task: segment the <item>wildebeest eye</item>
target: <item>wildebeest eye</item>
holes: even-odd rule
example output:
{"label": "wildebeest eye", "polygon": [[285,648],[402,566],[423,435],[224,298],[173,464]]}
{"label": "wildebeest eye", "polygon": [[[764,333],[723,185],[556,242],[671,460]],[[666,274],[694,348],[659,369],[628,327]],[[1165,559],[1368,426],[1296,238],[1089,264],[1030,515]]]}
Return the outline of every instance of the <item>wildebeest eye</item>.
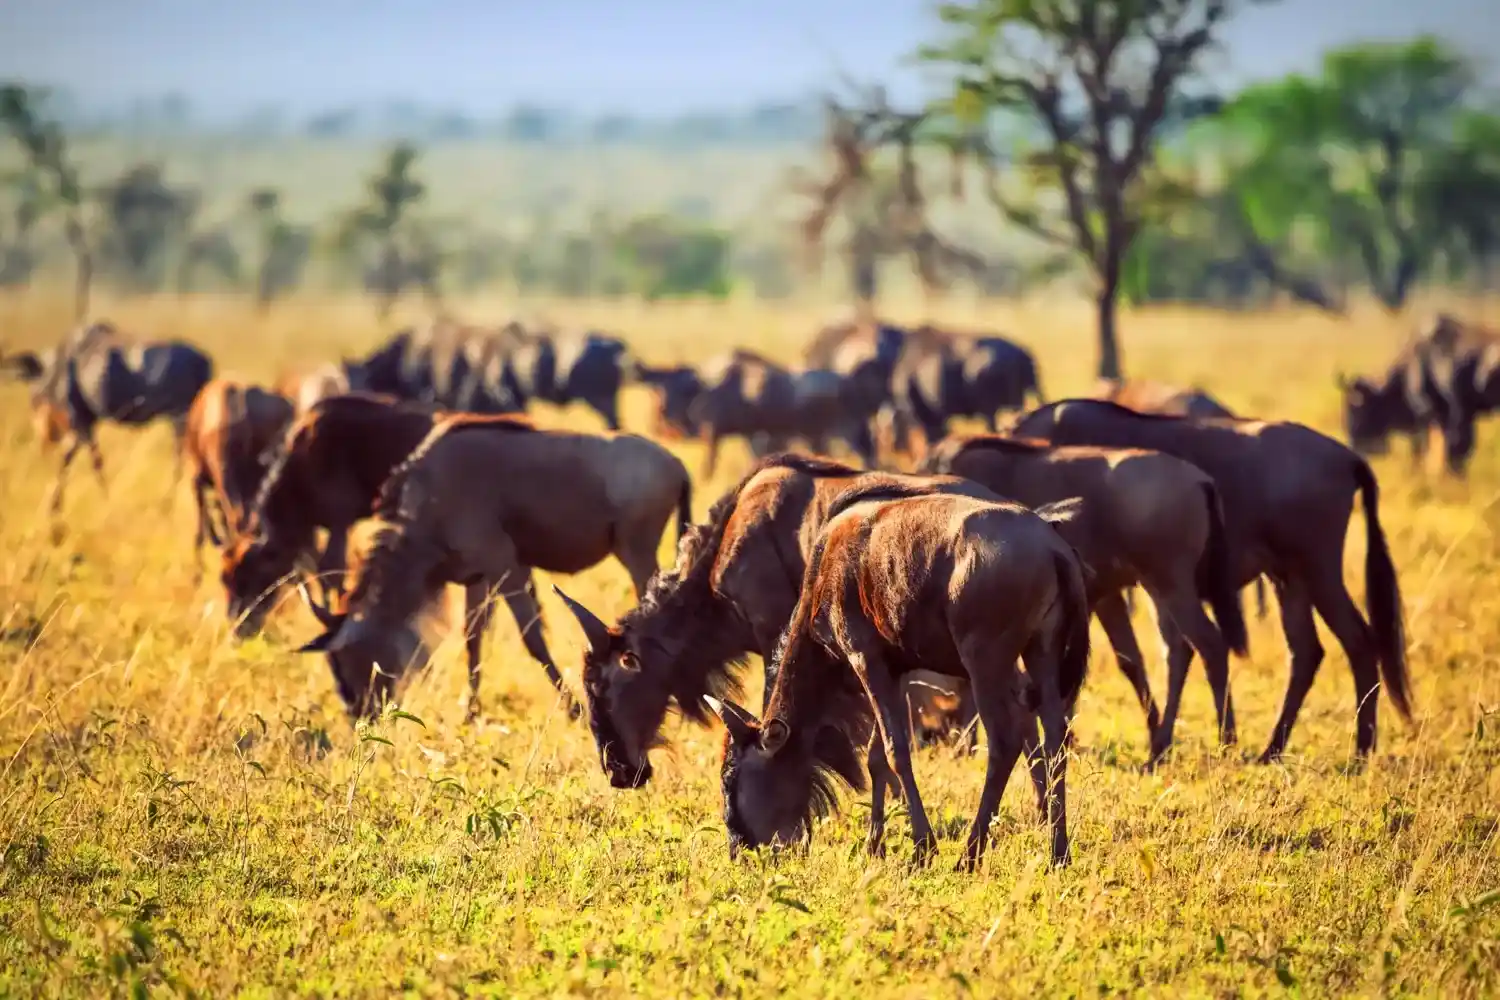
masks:
{"label": "wildebeest eye", "polygon": [[627,671],[633,672],[640,670],[640,662],[637,656],[632,652],[627,650],[621,654],[618,661],[621,668]]}

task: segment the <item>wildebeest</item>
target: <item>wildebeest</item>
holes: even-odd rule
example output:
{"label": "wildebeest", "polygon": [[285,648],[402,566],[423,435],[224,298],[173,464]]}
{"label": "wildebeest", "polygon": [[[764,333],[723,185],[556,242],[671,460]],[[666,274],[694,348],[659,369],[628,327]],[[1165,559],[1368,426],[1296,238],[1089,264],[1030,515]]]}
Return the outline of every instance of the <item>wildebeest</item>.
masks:
{"label": "wildebeest", "polygon": [[172,424],[179,479],[186,415],[198,391],[213,377],[213,362],[204,352],[185,342],[131,342],[112,325],[102,321],[85,327],[63,345],[44,353],[23,352],[6,359],[8,368],[31,387],[32,408],[45,415],[39,422],[49,443],[64,442],[63,456],[52,487],[49,506],[54,513],[60,512],[67,471],[81,449],[88,448],[99,483],[104,486],[103,461],[94,433],[101,420],[137,427],[163,417]]}
{"label": "wildebeest", "polygon": [[479,713],[480,647],[490,616],[490,598],[499,590],[513,614],[526,647],[560,693],[568,694],[541,634],[531,571],[576,574],[612,555],[626,567],[640,596],[657,567],[656,552],[665,527],[676,513],[680,533],[690,525],[691,484],[683,464],[663,447],[642,437],[626,433],[587,434],[540,430],[520,422],[451,420],[439,423],[383,485],[378,510],[388,524],[361,574],[351,578],[347,613],[308,646],[334,652],[370,641],[384,642],[447,582],[466,586],[466,633],[469,674],[469,718]]}
{"label": "wildebeest", "polygon": [[357,381],[358,369],[350,369],[338,364],[328,363],[306,372],[286,372],[274,383],[274,391],[291,401],[296,415],[300,416],[321,400],[329,397],[368,388]]}
{"label": "wildebeest", "polygon": [[[247,528],[225,548],[222,575],[226,596],[226,610],[239,638],[258,633],[276,592],[299,564],[316,556],[318,530],[327,530],[327,542],[316,564],[322,584],[338,589],[345,564],[346,533],[357,522],[371,516],[380,488],[392,471],[426,438],[441,415],[428,406],[370,393],[353,393],[325,398],[296,420],[286,433],[251,508]],[[523,420],[519,417],[466,418],[475,419]]]}
{"label": "wildebeest", "polygon": [[[1089,618],[1083,570],[1073,550],[1041,516],[1017,504],[962,496],[917,493],[879,484],[854,488],[834,502],[808,561],[796,610],[776,653],[776,679],[762,721],[727,700],[715,705],[728,730],[721,767],[724,815],[733,848],[794,841],[809,834],[812,819],[833,805],[835,776],[856,788],[864,786],[857,750],[878,725],[866,759],[873,789],[870,846],[878,851],[883,824],[882,786],[893,769],[907,804],[918,861],[929,861],[937,846],[912,770],[906,709],[899,681],[910,670],[923,669],[967,679],[988,738],[987,773],[961,865],[973,871],[982,857],[990,823],[1010,773],[1023,752],[1033,759],[1033,777],[1051,829],[1051,859],[1059,865],[1068,861],[1064,745],[1071,712],[1088,666]],[[1035,758],[1037,715],[1044,731],[1042,758]]]}
{"label": "wildebeest", "polygon": [[[1406,662],[1403,611],[1397,576],[1379,520],[1377,481],[1367,462],[1341,443],[1299,424],[1232,419],[1192,419],[1142,414],[1102,400],[1067,400],[1045,406],[1022,419],[1013,433],[1061,444],[1154,449],[1190,461],[1213,477],[1222,500],[1236,582],[1242,585],[1264,573],[1276,585],[1284,631],[1292,656],[1291,675],[1283,708],[1261,760],[1279,759],[1324,654],[1314,623],[1314,609],[1323,618],[1349,657],[1357,691],[1356,754],[1362,759],[1376,747],[1379,681],[1403,717],[1410,718],[1410,696]],[[1345,541],[1355,495],[1362,500],[1366,525],[1366,598],[1371,618],[1366,622],[1345,586],[1342,570]]]}
{"label": "wildebeest", "polygon": [[904,693],[908,704],[911,732],[917,746],[927,745],[945,739],[958,738],[969,751],[977,744],[975,730],[978,720],[972,697],[966,682],[927,671],[916,670],[909,673],[903,678]]}
{"label": "wildebeest", "polygon": [[[371,683],[372,678],[385,674],[404,678],[426,669],[434,652],[423,633],[425,629],[447,631],[462,610],[454,608],[450,598],[453,588],[445,588],[443,593],[409,622],[389,632],[383,647],[374,642],[336,651],[325,651],[336,688],[349,713],[354,717],[374,718],[382,706],[371,695],[380,687]],[[316,580],[311,588],[306,580],[298,581],[298,590],[311,613],[325,629],[335,626],[340,616],[346,612],[347,594],[323,586]],[[369,519],[356,523],[348,533],[348,573],[360,575],[384,527],[379,520]]]}
{"label": "wildebeest", "polygon": [[784,454],[765,457],[713,505],[705,522],[691,528],[680,545],[674,566],[657,574],[639,604],[610,628],[590,610],[558,590],[579,621],[587,643],[582,672],[591,726],[599,749],[601,765],[614,788],[639,788],[652,774],[648,753],[659,742],[662,723],[671,704],[694,722],[706,723],[702,695],[731,693],[738,688],[733,673],[749,652],[759,654],[769,672],[775,645],[796,604],[807,553],[835,497],[856,482],[917,482],[927,489],[995,498],[984,486],[956,477],[909,477],[886,473],[862,473],[849,465],[814,456]]}
{"label": "wildebeest", "polygon": [[[247,527],[249,507],[259,489],[271,457],[270,452],[294,416],[292,403],[277,393],[235,379],[219,378],[211,380],[198,394],[187,416],[184,447],[191,474],[190,484],[196,505],[198,520],[194,549],[196,569],[205,539],[218,547]],[[222,528],[214,522],[215,510],[222,520]]]}
{"label": "wildebeest", "polygon": [[997,430],[996,415],[1000,410],[1021,411],[1033,396],[1039,405],[1044,399],[1034,358],[1028,350],[1002,337],[961,334],[922,325],[907,332],[892,374],[894,405],[899,419],[920,428],[929,448],[945,435],[950,421],[956,417],[982,418],[991,432]]}
{"label": "wildebeest", "polygon": [[786,449],[792,439],[803,438],[814,452],[826,453],[831,437],[842,435],[868,465],[875,460],[867,423],[848,418],[843,379],[828,369],[791,370],[755,352],[739,349],[707,367],[700,376],[701,387],[688,407],[689,423],[707,443],[704,475],[711,478],[715,471],[720,443],[726,436],[743,436],[751,445],[756,458]]}
{"label": "wildebeest", "polygon": [[400,331],[365,358],[342,362],[348,376],[372,391],[428,402],[448,409],[476,413],[507,413],[527,410],[534,399],[558,405],[582,401],[601,415],[611,430],[619,430],[618,395],[624,380],[627,347],[617,338],[594,332],[560,334],[530,331],[515,322],[496,328],[470,326],[440,319],[426,326]]}
{"label": "wildebeest", "polygon": [[[1248,642],[1228,548],[1222,504],[1213,478],[1193,464],[1161,452],[1136,449],[1053,446],[1040,442],[986,434],[945,438],[924,461],[921,472],[957,475],[976,481],[1002,496],[1034,508],[1076,497],[1083,501],[1076,515],[1056,527],[1089,568],[1089,601],[1146,716],[1153,764],[1170,748],[1192,648],[1204,659],[1219,718],[1221,738],[1228,744],[1236,740],[1236,725],[1228,688],[1229,652],[1246,653]],[[1169,651],[1169,684],[1165,718],[1159,718],[1124,599],[1129,587],[1144,586],[1155,605],[1164,648]],[[1217,625],[1203,613],[1203,602],[1212,608]]]}
{"label": "wildebeest", "polygon": [[1139,412],[1188,417],[1232,417],[1237,416],[1200,386],[1183,387],[1147,380],[1127,380],[1102,378],[1096,385],[1094,398],[1109,401]]}
{"label": "wildebeest", "polygon": [[687,365],[653,366],[637,360],[632,367],[633,378],[648,389],[654,398],[654,410],[650,432],[661,441],[681,441],[697,438],[698,431],[691,412],[693,404],[704,389],[703,382],[697,370]]}
{"label": "wildebeest", "polygon": [[1463,476],[1475,442],[1475,419],[1500,407],[1500,333],[1463,321],[1449,314],[1439,313],[1401,351],[1379,379],[1338,377],[1345,427],[1352,448],[1366,456],[1382,454],[1388,449],[1388,439],[1394,432],[1409,436],[1414,459],[1419,465],[1425,457],[1428,435],[1434,427],[1443,433],[1446,468],[1454,475]]}

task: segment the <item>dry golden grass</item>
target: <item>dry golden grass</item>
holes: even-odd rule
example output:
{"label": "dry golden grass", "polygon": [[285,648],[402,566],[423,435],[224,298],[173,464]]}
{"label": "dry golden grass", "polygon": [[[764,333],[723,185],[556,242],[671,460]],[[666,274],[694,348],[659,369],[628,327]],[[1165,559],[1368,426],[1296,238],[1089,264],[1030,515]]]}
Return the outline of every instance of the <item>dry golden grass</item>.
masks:
{"label": "dry golden grass", "polygon": [[[1252,622],[1252,654],[1232,675],[1246,745],[1223,755],[1215,748],[1206,686],[1194,671],[1173,761],[1154,777],[1140,774],[1145,732],[1126,685],[1101,647],[1079,711],[1079,745],[1071,770],[1075,864],[1053,872],[1021,778],[1006,797],[984,872],[974,879],[947,870],[977,798],[983,764],[929,751],[917,763],[924,797],[946,840],[939,865],[912,875],[902,820],[891,825],[892,857],[873,863],[863,854],[863,803],[851,796],[804,859],[727,861],[715,769],[716,731],[676,726],[648,790],[622,793],[606,786],[586,728],[567,724],[508,620],[499,620],[488,648],[484,726],[461,726],[462,672],[451,648],[403,706],[423,722],[394,719],[356,733],[343,718],[323,662],[290,651],[314,626],[299,608],[278,616],[269,639],[230,646],[213,575],[194,583],[187,490],[172,480],[166,429],[104,434],[111,487],[106,498],[82,469],[70,485],[67,538],[54,545],[41,504],[51,469],[30,438],[22,389],[0,391],[0,996],[196,992],[200,995],[570,994],[803,996],[1192,995],[1494,995],[1500,988],[1500,617],[1500,457],[1486,432],[1467,486],[1414,475],[1403,452],[1379,462],[1383,515],[1405,587],[1419,725],[1406,731],[1385,704],[1380,752],[1364,774],[1345,773],[1353,735],[1352,680],[1334,642],[1282,767],[1246,763],[1268,735],[1286,683],[1285,654],[1272,622]],[[1298,419],[1337,432],[1336,368],[1374,369],[1402,338],[1401,326],[1376,314],[1344,324],[1301,313],[1242,316],[1163,310],[1124,316],[1126,363],[1136,374],[1201,383],[1240,411]],[[290,302],[261,322],[232,300],[102,302],[101,310],[130,328],[207,344],[226,370],[269,379],[279,367],[365,348],[384,335],[362,302]],[[556,306],[549,315],[621,331],[645,358],[698,357],[740,341],[791,357],[821,313],[734,305]],[[1037,350],[1053,397],[1089,386],[1093,354],[1084,304],[946,310],[943,320],[1010,331]],[[50,341],[64,325],[59,299],[38,292],[0,302],[0,328],[12,346]],[[606,615],[630,606],[628,579],[613,563],[566,584]],[[544,586],[550,643],[576,691],[580,636]],[[743,467],[744,455],[715,482],[698,484],[699,514]],[[541,412],[539,419],[597,427],[592,414]],[[1348,555],[1351,583],[1363,551],[1357,524]],[[464,315],[498,315],[505,303],[473,302]],[[630,396],[626,425],[641,427],[644,400]]]}

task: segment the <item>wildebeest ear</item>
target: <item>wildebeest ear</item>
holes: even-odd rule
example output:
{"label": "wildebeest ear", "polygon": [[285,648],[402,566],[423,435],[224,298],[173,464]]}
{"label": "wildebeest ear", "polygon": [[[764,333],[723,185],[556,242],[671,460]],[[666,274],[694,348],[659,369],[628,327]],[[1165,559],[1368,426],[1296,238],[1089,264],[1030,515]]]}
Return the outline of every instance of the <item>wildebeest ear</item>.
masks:
{"label": "wildebeest ear", "polygon": [[704,701],[722,720],[736,743],[755,743],[759,737],[759,728],[757,719],[745,709],[727,700],[722,701],[712,696],[704,695]]}
{"label": "wildebeest ear", "polygon": [[1083,498],[1075,496],[1042,505],[1034,509],[1034,513],[1043,520],[1054,525],[1069,522],[1082,511],[1084,503]]}
{"label": "wildebeest ear", "polygon": [[760,748],[767,754],[774,754],[786,744],[791,732],[789,725],[783,720],[779,718],[772,718],[765,723],[761,730],[760,737]]}

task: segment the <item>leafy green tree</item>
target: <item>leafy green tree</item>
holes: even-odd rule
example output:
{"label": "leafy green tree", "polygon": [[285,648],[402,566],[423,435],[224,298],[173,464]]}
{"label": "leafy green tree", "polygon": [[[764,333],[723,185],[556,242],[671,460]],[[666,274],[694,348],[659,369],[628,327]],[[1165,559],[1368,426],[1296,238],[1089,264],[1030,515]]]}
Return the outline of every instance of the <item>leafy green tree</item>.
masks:
{"label": "leafy green tree", "polygon": [[126,169],[114,181],[102,186],[96,194],[101,209],[98,252],[103,270],[131,292],[152,292],[164,287],[176,261],[178,273],[183,274],[181,261],[193,236],[193,224],[201,199],[196,191],[169,185],[159,164],[137,164]]}
{"label": "leafy green tree", "polygon": [[280,192],[273,188],[258,188],[247,197],[246,207],[256,234],[257,251],[254,297],[257,310],[265,314],[276,299],[300,284],[311,250],[311,232],[305,227],[288,223],[283,215]]}
{"label": "leafy green tree", "polygon": [[420,217],[420,209],[426,197],[426,187],[414,174],[420,151],[410,143],[398,143],[388,152],[379,170],[367,181],[365,202],[344,216],[335,233],[335,252],[359,268],[365,289],[375,296],[379,315],[384,320],[405,290],[419,288],[429,299],[439,300],[441,261],[434,235]]}
{"label": "leafy green tree", "polygon": [[1299,241],[1358,275],[1387,310],[1400,311],[1416,285],[1434,274],[1446,254],[1491,255],[1495,245],[1496,206],[1500,204],[1500,163],[1496,159],[1496,119],[1477,110],[1477,68],[1437,40],[1429,37],[1405,43],[1367,43],[1328,52],[1316,77],[1296,75],[1248,88],[1234,99],[1216,129],[1223,141],[1228,163],[1227,189],[1239,211],[1241,229],[1266,278],[1285,285],[1286,272],[1277,263],[1299,252]]}
{"label": "leafy green tree", "polygon": [[45,185],[45,192],[38,204],[38,212],[55,208],[61,213],[65,238],[75,258],[74,305],[75,320],[81,321],[87,317],[93,273],[93,257],[83,219],[85,195],[76,170],[67,155],[66,141],[60,126],[42,116],[45,93],[16,84],[0,85],[0,126],[20,145],[39,181]]}
{"label": "leafy green tree", "polygon": [[725,233],[709,228],[692,226],[665,216],[648,216],[633,220],[620,229],[613,237],[615,259],[625,275],[628,289],[649,300],[698,295],[720,298],[727,296],[732,288],[729,270],[730,240]]}
{"label": "leafy green tree", "polygon": [[[945,68],[952,74],[952,97],[946,104],[957,124],[974,130],[960,149],[980,156],[987,167],[989,198],[1008,220],[1054,249],[1080,257],[1096,281],[1100,376],[1119,377],[1122,368],[1115,316],[1127,255],[1143,224],[1140,193],[1162,134],[1216,107],[1213,99],[1188,92],[1201,62],[1224,22],[1239,8],[1257,0],[1118,0],[1108,3],[1068,0],[970,0],[939,5],[945,38],[920,50],[922,60]],[[1024,191],[1006,191],[998,181],[1001,154],[995,137],[1001,118],[1012,124],[1010,164]]]}

